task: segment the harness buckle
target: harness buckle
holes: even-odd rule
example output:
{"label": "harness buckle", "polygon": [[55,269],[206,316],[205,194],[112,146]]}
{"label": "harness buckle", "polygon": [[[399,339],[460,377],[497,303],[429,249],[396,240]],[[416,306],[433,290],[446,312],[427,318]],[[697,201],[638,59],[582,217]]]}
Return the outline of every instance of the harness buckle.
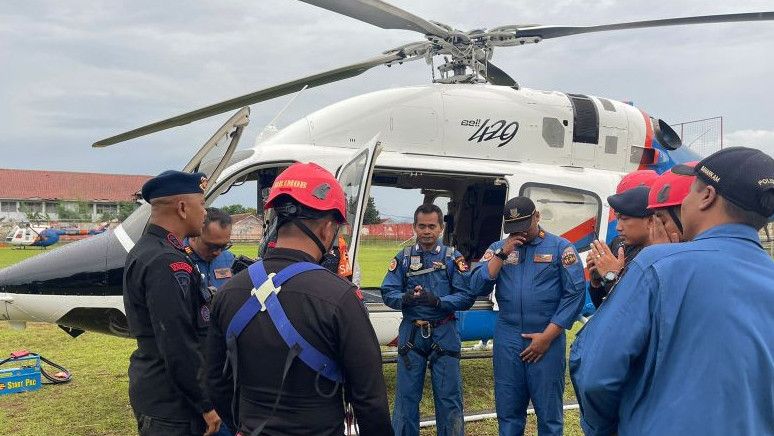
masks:
{"label": "harness buckle", "polygon": [[266,280],[257,288],[254,287],[251,292],[251,295],[255,297],[260,303],[261,307],[260,311],[262,312],[266,311],[266,306],[265,302],[271,293],[278,293],[281,291],[281,287],[275,287],[273,281],[274,276],[276,276],[276,273],[269,273]]}
{"label": "harness buckle", "polygon": [[415,320],[414,322],[415,326],[419,327],[422,338],[427,339],[431,338],[432,332],[432,323],[428,321],[420,320]]}

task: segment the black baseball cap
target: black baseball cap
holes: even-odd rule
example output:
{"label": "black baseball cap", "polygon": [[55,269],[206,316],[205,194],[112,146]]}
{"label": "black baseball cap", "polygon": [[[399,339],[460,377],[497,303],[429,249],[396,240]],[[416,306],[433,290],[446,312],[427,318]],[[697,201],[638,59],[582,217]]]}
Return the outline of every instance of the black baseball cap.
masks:
{"label": "black baseball cap", "polygon": [[742,209],[755,212],[763,216],[768,217],[774,213],[774,202],[765,201],[768,192],[774,192],[774,159],[760,150],[746,147],[729,147],[712,154],[702,160],[694,168],[678,165],[671,170],[678,174],[694,175],[706,184],[714,187],[721,196]]}
{"label": "black baseball cap", "polygon": [[507,201],[505,205],[503,214],[504,218],[504,222],[503,229],[506,234],[518,233],[527,231],[530,227],[532,218],[535,212],[535,205],[533,201],[527,197],[522,196],[513,198]]}
{"label": "black baseball cap", "polygon": [[653,211],[648,209],[648,196],[651,189],[647,186],[639,186],[629,189],[621,193],[607,197],[609,205],[618,213],[632,217],[639,218],[644,218],[653,215]]}
{"label": "black baseball cap", "polygon": [[145,182],[141,189],[141,194],[144,200],[148,202],[155,198],[162,197],[193,193],[202,194],[206,191],[208,181],[204,172],[190,173],[172,170],[168,170]]}

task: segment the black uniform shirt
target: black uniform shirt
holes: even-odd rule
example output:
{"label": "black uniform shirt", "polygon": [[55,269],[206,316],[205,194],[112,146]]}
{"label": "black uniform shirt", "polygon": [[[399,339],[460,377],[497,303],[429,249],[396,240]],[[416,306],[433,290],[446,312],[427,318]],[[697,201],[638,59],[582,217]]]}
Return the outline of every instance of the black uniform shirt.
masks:
{"label": "black uniform shirt", "polygon": [[[356,295],[357,287],[327,270],[315,270],[298,275],[283,284],[278,298],[289,319],[300,335],[321,352],[335,360],[342,368],[361,434],[368,435],[392,435],[379,345],[365,307]],[[248,433],[268,417],[277,396],[288,349],[266,312],[257,314],[238,337],[239,421],[242,431]],[[264,428],[263,435],[343,435],[343,409],[341,393],[326,399],[317,394],[314,385],[317,373],[296,358],[288,372],[277,411]],[[225,334],[234,315],[250,296],[253,286],[247,270],[236,275],[220,289],[213,300],[212,325],[208,339],[208,378],[214,397],[225,398],[232,385],[220,376],[226,357]],[[267,273],[277,272],[289,265],[301,261],[315,262],[312,257],[301,251],[279,248],[270,250],[263,260]],[[322,392],[331,392],[335,384],[321,376],[318,383]],[[227,408],[219,403],[219,409]]]}
{"label": "black uniform shirt", "polygon": [[185,253],[179,240],[161,227],[152,224],[129,253],[125,264],[124,281],[124,302],[130,334],[137,339],[138,349],[130,356],[129,375],[129,393],[131,405],[136,413],[161,418],[187,420],[203,425],[202,413],[212,409],[212,403],[204,390],[203,339],[208,327],[209,310],[201,290],[201,276]]}

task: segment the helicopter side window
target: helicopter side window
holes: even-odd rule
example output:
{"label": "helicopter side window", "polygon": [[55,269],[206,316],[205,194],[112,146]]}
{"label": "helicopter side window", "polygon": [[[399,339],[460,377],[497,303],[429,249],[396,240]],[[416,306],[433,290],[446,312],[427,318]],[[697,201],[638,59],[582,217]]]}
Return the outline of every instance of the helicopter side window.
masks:
{"label": "helicopter side window", "polygon": [[540,225],[548,232],[562,236],[574,244],[579,252],[588,250],[591,242],[598,237],[601,214],[601,199],[593,192],[561,186],[535,183],[525,183],[521,189],[520,195],[528,197],[533,200],[540,215]]}

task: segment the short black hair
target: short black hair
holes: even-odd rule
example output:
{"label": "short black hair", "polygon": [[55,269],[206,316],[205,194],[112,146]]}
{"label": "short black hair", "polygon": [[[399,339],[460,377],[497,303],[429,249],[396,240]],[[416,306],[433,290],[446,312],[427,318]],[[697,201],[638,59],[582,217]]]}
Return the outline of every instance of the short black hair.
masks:
{"label": "short black hair", "polygon": [[[747,225],[754,228],[758,231],[768,224],[768,218],[756,212],[743,209],[730,201],[719,192],[716,192],[718,196],[723,197],[724,209],[725,213],[734,221],[741,224]],[[774,192],[770,191],[764,193],[764,201],[774,202]],[[697,178],[696,183],[699,190],[708,186],[705,182]]]}
{"label": "short black hair", "polygon": [[213,207],[207,207],[206,210],[206,214],[204,224],[205,231],[210,223],[215,222],[219,223],[220,227],[224,229],[232,225],[232,219],[230,215],[221,209]]}
{"label": "short black hair", "polygon": [[437,214],[438,218],[439,225],[443,226],[443,213],[441,209],[437,205],[430,203],[424,203],[418,207],[415,211],[414,216],[414,224],[416,224],[420,213],[425,214],[429,214],[433,213]]}
{"label": "short black hair", "polygon": [[736,222],[750,226],[754,228],[758,231],[768,224],[768,217],[763,216],[756,212],[743,209],[724,198],[724,207],[726,214]]}

